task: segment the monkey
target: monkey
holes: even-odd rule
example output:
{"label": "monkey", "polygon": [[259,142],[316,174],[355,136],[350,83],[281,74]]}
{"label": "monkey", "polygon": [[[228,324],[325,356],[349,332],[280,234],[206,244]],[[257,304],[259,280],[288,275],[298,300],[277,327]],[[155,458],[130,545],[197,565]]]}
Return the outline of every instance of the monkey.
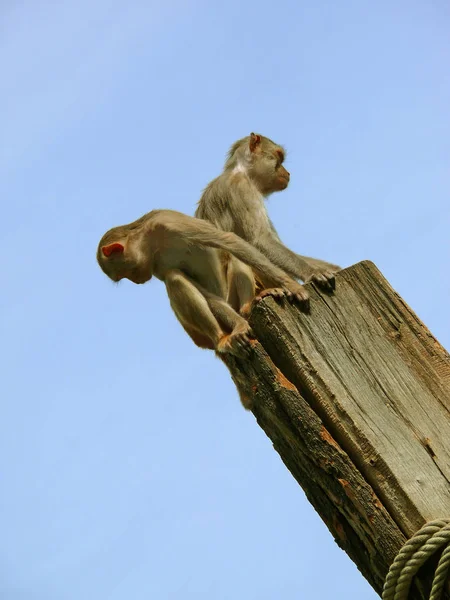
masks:
{"label": "monkey", "polygon": [[[275,265],[292,277],[307,282],[312,281],[325,290],[331,292],[335,289],[335,273],[340,270],[338,266],[321,260],[296,254],[282,243],[273,224],[269,218],[264,201],[272,193],[284,190],[289,186],[290,174],[283,165],[286,155],[285,149],[268,138],[258,134],[252,133],[233,144],[228,153],[222,174],[210,182],[205,189],[198,203],[195,216],[210,222],[221,230],[235,233],[261,252]],[[257,284],[259,295],[268,293],[266,289],[276,285],[268,273],[257,274],[257,283],[251,268],[233,256],[223,261],[229,288],[228,301],[234,309],[244,315],[248,315],[252,302],[255,297]]]}
{"label": "monkey", "polygon": [[303,286],[274,265],[260,252],[234,233],[221,231],[208,222],[169,209],[155,209],[130,224],[112,228],[102,236],[97,249],[97,261],[104,273],[115,282],[125,278],[136,284],[144,284],[154,276],[165,283],[171,307],[182,326],[197,346],[214,350],[219,354],[230,354],[241,357],[247,357],[251,349],[252,332],[248,322],[226,302],[227,284],[220,254],[224,252],[272,280],[279,287],[267,292],[276,299],[286,298],[308,310],[307,294]]}

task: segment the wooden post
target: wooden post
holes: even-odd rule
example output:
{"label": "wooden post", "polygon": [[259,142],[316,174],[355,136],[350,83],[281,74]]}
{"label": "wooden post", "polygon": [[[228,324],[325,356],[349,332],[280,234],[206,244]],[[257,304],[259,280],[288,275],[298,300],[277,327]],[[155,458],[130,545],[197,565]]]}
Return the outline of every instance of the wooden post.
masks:
{"label": "wooden post", "polygon": [[[311,297],[311,314],[305,314],[287,304],[281,308],[272,298],[266,299],[253,310],[250,321],[258,340],[254,353],[249,361],[227,357],[225,361],[242,397],[251,404],[254,415],[286,465],[326,524],[338,544],[356,564],[363,575],[380,595],[388,569],[403,543],[428,520],[450,517],[450,356],[384,278],[372,262],[364,261],[338,274],[335,294],[327,295],[308,284]],[[426,566],[419,573],[419,581],[411,591],[411,598],[423,598],[431,568]]]}

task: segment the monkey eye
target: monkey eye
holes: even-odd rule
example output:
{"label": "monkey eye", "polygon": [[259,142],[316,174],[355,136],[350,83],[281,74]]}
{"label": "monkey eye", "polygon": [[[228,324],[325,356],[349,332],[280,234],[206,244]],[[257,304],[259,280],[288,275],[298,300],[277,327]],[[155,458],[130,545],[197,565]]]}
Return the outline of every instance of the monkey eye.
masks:
{"label": "monkey eye", "polygon": [[284,154],[281,150],[277,149],[276,151],[277,157],[281,165],[284,161]]}

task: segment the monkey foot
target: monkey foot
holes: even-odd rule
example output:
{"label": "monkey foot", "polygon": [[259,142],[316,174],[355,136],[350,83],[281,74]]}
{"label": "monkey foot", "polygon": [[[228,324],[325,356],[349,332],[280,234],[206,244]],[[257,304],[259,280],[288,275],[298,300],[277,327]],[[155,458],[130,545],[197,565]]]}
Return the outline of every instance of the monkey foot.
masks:
{"label": "monkey foot", "polygon": [[266,297],[272,297],[277,300],[281,300],[286,297],[286,291],[281,288],[269,288],[261,291],[254,299],[254,304],[259,302]]}
{"label": "monkey foot", "polygon": [[330,292],[334,291],[336,286],[335,281],[335,272],[330,270],[317,270],[305,280],[305,283],[312,282],[319,286],[322,290]]}
{"label": "monkey foot", "polygon": [[253,300],[251,301],[246,303],[240,308],[239,313],[244,319],[248,319],[250,315],[253,304]]}
{"label": "monkey foot", "polygon": [[248,357],[251,352],[252,348],[250,341],[252,334],[250,326],[245,322],[245,325],[239,326],[231,333],[223,336],[220,340],[217,347],[217,351],[221,353],[229,353],[238,357]]}
{"label": "monkey foot", "polygon": [[[296,291],[284,288],[270,288],[264,290],[254,298],[253,303],[256,304],[266,297],[273,297],[276,301],[281,301],[286,298],[289,302],[293,303],[294,302],[299,304],[300,308],[306,312],[309,312],[309,295],[306,289],[299,284],[295,286],[295,290]],[[245,305],[241,310],[242,315],[242,311],[247,307]]]}

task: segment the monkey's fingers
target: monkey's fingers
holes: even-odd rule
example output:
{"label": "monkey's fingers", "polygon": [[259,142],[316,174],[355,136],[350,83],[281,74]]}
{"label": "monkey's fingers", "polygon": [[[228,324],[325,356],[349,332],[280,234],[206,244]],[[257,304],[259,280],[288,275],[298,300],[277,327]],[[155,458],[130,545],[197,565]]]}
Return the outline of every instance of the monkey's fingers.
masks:
{"label": "monkey's fingers", "polygon": [[232,337],[241,340],[245,340],[246,343],[250,343],[250,339],[255,339],[255,336],[251,328],[251,327],[247,321],[243,321],[242,323],[237,325],[234,330],[231,334]]}
{"label": "monkey's fingers", "polygon": [[252,352],[252,347],[249,340],[244,341],[240,339],[238,343],[237,341],[238,353],[239,351],[239,356],[246,358],[248,358]]}
{"label": "monkey's fingers", "polygon": [[246,339],[242,337],[235,337],[230,344],[230,353],[234,354],[234,355],[239,357],[246,358],[250,355],[252,351],[252,347],[248,338]]}
{"label": "monkey's fingers", "polygon": [[263,299],[267,297],[272,297],[276,300],[281,300],[287,295],[292,295],[288,290],[280,288],[269,288],[260,292],[254,299],[254,303],[258,303]]}
{"label": "monkey's fingers", "polygon": [[247,332],[236,332],[224,336],[219,342],[217,349],[218,352],[225,353],[229,353],[237,357],[245,358],[249,356],[252,350],[252,347]]}
{"label": "monkey's fingers", "polygon": [[299,300],[298,299],[299,307],[302,311],[302,312],[309,313],[310,311],[310,302],[309,298],[305,299]]}
{"label": "monkey's fingers", "polygon": [[242,324],[237,326],[234,332],[230,333],[231,343],[235,341],[238,351],[241,356],[248,357],[253,349],[251,342],[252,339],[255,339],[255,336],[248,322],[244,321]]}
{"label": "monkey's fingers", "polygon": [[256,337],[252,329],[249,327],[247,332],[246,335],[249,340],[253,340],[257,338]]}
{"label": "monkey's fingers", "polygon": [[330,292],[334,291],[336,286],[334,273],[330,271],[323,271],[325,272],[316,273],[311,276],[308,280],[313,282],[317,284],[321,288],[325,291],[329,291]]}
{"label": "monkey's fingers", "polygon": [[294,287],[296,288],[286,291],[289,293],[288,298],[291,302],[298,304],[300,309],[305,312],[309,312],[310,308],[309,294],[305,288],[299,284]]}

